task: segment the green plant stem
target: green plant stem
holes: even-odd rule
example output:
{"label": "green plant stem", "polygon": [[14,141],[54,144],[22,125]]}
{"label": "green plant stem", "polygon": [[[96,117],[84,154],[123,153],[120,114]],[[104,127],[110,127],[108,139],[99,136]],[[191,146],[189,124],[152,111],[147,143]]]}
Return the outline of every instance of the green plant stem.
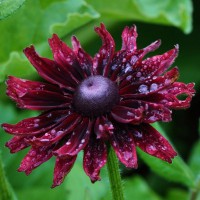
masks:
{"label": "green plant stem", "polygon": [[5,173],[3,167],[2,159],[1,158],[1,152],[0,155],[0,200],[14,200],[16,199],[15,195],[14,195],[12,190],[6,178]]}
{"label": "green plant stem", "polygon": [[124,200],[124,198],[122,184],[119,168],[118,160],[114,151],[111,147],[112,146],[109,146],[108,151],[107,170],[108,168],[109,179],[111,187],[112,194],[113,198],[113,200]]}

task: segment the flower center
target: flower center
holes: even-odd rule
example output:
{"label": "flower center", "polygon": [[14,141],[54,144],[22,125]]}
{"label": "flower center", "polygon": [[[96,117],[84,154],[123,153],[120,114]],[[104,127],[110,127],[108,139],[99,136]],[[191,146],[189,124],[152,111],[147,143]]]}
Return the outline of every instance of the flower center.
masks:
{"label": "flower center", "polygon": [[73,104],[75,111],[89,117],[96,117],[108,112],[110,112],[112,108],[119,100],[119,94],[117,86],[114,82],[107,78],[99,75],[95,75],[97,76],[91,76],[82,81],[75,91],[73,100]]}

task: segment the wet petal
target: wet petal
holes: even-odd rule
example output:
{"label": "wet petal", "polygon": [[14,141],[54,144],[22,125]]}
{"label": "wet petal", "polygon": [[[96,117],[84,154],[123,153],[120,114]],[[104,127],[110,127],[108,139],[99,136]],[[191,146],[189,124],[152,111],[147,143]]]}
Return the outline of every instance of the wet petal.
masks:
{"label": "wet petal", "polygon": [[74,78],[66,66],[66,69],[54,61],[50,60],[49,59],[40,57],[35,51],[34,47],[32,46],[25,49],[24,52],[26,56],[29,60],[31,64],[35,67],[41,77],[48,81],[49,82],[58,85],[59,87],[67,89],[71,91],[74,91],[78,83],[78,81]]}
{"label": "wet petal", "polygon": [[141,122],[143,110],[142,108],[138,108],[136,109],[124,106],[120,106],[118,105],[114,107],[111,112],[112,117],[117,121],[121,123],[130,123],[137,124]]}
{"label": "wet petal", "polygon": [[100,170],[106,163],[107,155],[106,150],[106,146],[102,139],[96,139],[95,137],[91,137],[89,142],[87,146],[85,147],[84,152],[83,165],[85,172],[90,178],[93,183],[100,179],[99,172],[100,174]]}
{"label": "wet petal", "polygon": [[88,142],[90,135],[92,126],[92,122],[90,122],[88,118],[84,118],[81,123],[75,128],[71,136],[67,142],[60,148],[58,150],[54,151],[54,155],[61,157],[70,156],[74,156],[86,146]]}
{"label": "wet petal", "polygon": [[52,157],[52,150],[54,146],[42,147],[37,147],[35,146],[31,148],[31,149],[28,153],[24,158],[22,161],[18,170],[20,172],[24,171],[27,175],[31,173],[32,171],[33,170],[40,165],[48,160]]}
{"label": "wet petal", "polygon": [[173,148],[165,138],[156,130],[151,126],[148,124],[141,124],[141,125],[130,128],[130,133],[131,131],[134,137],[134,141],[135,141],[137,146],[139,146],[142,150],[150,155],[157,157],[161,159],[170,163],[172,162],[172,158],[174,158],[177,154]]}
{"label": "wet petal", "polygon": [[68,116],[64,119],[63,120],[60,124],[47,132],[40,137],[34,137],[31,141],[32,145],[42,146],[46,146],[51,145],[57,142],[61,141],[61,139],[65,137],[65,136],[73,131],[73,130],[78,124],[81,120],[81,116],[79,116],[79,115],[75,113]]}
{"label": "wet petal", "polygon": [[122,97],[129,98],[140,98],[146,96],[150,94],[155,93],[168,87],[176,81],[179,75],[179,73],[178,68],[175,67],[166,73],[162,76],[157,77],[148,79],[149,80],[145,80],[142,82],[138,82],[130,84],[122,88],[121,87],[119,92]]}
{"label": "wet petal", "polygon": [[62,158],[58,157],[56,158],[56,162],[54,170],[54,176],[52,188],[53,188],[60,185],[64,180],[65,176],[69,173],[73,166],[76,159],[76,156],[72,157],[68,157]]}
{"label": "wet petal", "polygon": [[105,139],[105,140],[109,138],[110,134],[114,134],[113,133],[114,128],[113,125],[109,120],[102,116],[103,117],[98,117],[95,122],[94,128],[94,132],[96,135],[98,140],[99,139]]}
{"label": "wet petal", "polygon": [[115,43],[112,37],[108,31],[106,29],[103,23],[102,25],[102,22],[100,27],[96,27],[95,30],[97,33],[101,38],[103,43],[102,46],[99,51],[95,56],[93,62],[93,70],[94,74],[104,75],[106,76],[108,72],[108,70],[109,64],[113,56],[115,49]]}
{"label": "wet petal", "polygon": [[122,129],[122,130],[115,127],[116,128],[113,135],[110,137],[110,141],[112,146],[116,153],[120,161],[127,167],[133,168],[137,168],[137,160],[136,149],[135,144],[133,138],[131,134]]}
{"label": "wet petal", "polygon": [[175,46],[175,48],[161,55],[159,55],[148,58],[145,60],[139,63],[138,65],[134,66],[134,68],[133,72],[131,72],[127,73],[120,77],[120,87],[123,87],[132,83],[144,82],[146,79],[155,78],[165,72],[173,63],[178,54],[178,46]]}
{"label": "wet petal", "polygon": [[47,131],[55,126],[62,121],[65,116],[66,118],[67,112],[66,110],[55,110],[53,111],[48,111],[36,117],[33,117],[25,119],[14,125],[4,123],[2,126],[6,132],[17,135],[24,135],[29,136],[39,134]]}
{"label": "wet petal", "polygon": [[14,136],[11,140],[7,142],[5,146],[9,148],[11,153],[15,153],[21,150],[27,148],[25,147],[31,146],[27,143],[26,139],[27,139],[26,137],[18,136]]}
{"label": "wet petal", "polygon": [[146,123],[152,123],[158,121],[162,121],[166,122],[171,121],[171,110],[170,110],[164,105],[156,103],[154,103],[146,101],[137,100],[133,99],[128,99],[130,100],[124,100],[120,102],[120,105],[125,106],[132,108],[143,108],[142,118],[141,122]]}
{"label": "wet petal", "polygon": [[137,29],[135,25],[133,26],[129,28],[130,27],[125,27],[125,28],[122,33],[122,50],[131,51],[135,51],[137,49],[137,45],[136,40],[138,35],[137,33]]}
{"label": "wet petal", "polygon": [[51,39],[49,39],[49,44],[52,50],[55,61],[61,66],[61,68],[65,75],[69,73],[70,73],[71,78],[77,82],[77,81],[81,81],[83,77],[83,72],[77,61],[76,55],[72,49],[67,46],[64,42],[60,40],[58,36],[55,34],[54,33]]}
{"label": "wet petal", "polygon": [[82,69],[84,73],[85,78],[86,77],[91,75],[92,67],[93,61],[91,56],[85,52],[81,46],[79,41],[78,40],[74,35],[72,38],[72,43],[73,49],[75,53],[80,66]]}

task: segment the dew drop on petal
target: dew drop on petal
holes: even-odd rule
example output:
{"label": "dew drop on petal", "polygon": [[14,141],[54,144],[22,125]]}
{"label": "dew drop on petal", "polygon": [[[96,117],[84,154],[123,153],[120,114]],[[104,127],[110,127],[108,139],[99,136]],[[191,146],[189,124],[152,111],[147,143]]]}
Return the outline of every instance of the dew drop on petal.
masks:
{"label": "dew drop on petal", "polygon": [[138,137],[136,138],[141,139],[143,136],[142,132],[136,131],[134,133],[135,137]]}
{"label": "dew drop on petal", "polygon": [[150,155],[154,155],[158,150],[157,149],[154,145],[147,145],[146,148],[146,152],[150,154]]}
{"label": "dew drop on petal", "polygon": [[127,151],[125,151],[124,154],[125,161],[126,159],[127,161],[132,158],[132,153]]}
{"label": "dew drop on petal", "polygon": [[139,86],[138,91],[141,93],[147,93],[148,92],[148,88],[147,85],[142,84],[142,85]]}
{"label": "dew drop on petal", "polygon": [[154,84],[151,84],[150,88],[150,92],[154,91],[158,89],[158,85],[156,83],[152,83]]}
{"label": "dew drop on petal", "polygon": [[142,74],[141,72],[137,72],[136,77],[140,78]]}

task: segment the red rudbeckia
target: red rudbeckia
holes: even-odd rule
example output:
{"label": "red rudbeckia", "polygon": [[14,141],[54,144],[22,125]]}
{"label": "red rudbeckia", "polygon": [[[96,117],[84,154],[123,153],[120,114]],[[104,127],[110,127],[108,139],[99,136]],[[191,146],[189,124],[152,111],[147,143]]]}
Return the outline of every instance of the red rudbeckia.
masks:
{"label": "red rudbeckia", "polygon": [[[30,150],[21,163],[19,170],[29,174],[34,169],[52,157],[56,156],[53,187],[61,184],[73,165],[79,152],[84,150],[83,166],[86,173],[90,178],[92,182],[99,180],[100,169],[105,165],[107,157],[106,143],[110,143],[115,151],[120,161],[127,167],[136,168],[137,164],[136,146],[151,155],[159,158],[170,163],[176,154],[169,142],[149,124],[158,121],[171,122],[171,110],[189,107],[194,91],[194,83],[187,84],[176,81],[179,75],[177,66],[168,71],[178,54],[178,45],[164,54],[143,59],[146,54],[155,50],[161,45],[159,40],[138,51],[136,42],[137,34],[135,25],[130,28],[126,27],[122,34],[122,49],[115,53],[115,42],[103,24],[95,30],[104,43],[97,54],[93,58],[84,51],[76,37],[72,37],[72,50],[54,34],[49,43],[53,53],[54,60],[40,57],[32,46],[25,49],[24,53],[39,74],[47,82],[40,82],[25,80],[10,76],[7,82],[7,94],[17,103],[20,108],[43,111],[41,115],[23,120],[15,125],[3,124],[5,131],[15,136],[5,145],[14,153],[30,146]],[[187,95],[183,101],[178,98],[181,94]]]}

